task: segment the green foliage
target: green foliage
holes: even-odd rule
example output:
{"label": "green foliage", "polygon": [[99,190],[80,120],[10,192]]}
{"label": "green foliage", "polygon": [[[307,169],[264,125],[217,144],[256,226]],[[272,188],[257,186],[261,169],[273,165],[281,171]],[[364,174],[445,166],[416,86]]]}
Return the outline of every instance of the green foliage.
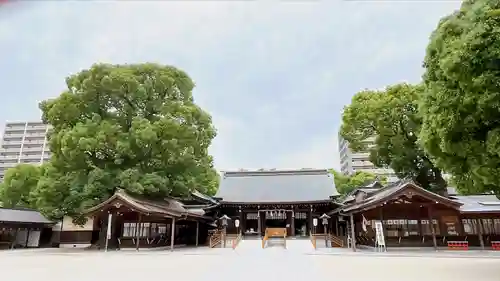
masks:
{"label": "green foliage", "polygon": [[[418,134],[421,124],[421,119],[418,113],[418,98],[422,91],[421,85],[397,84],[380,91],[372,91],[368,90],[357,93],[353,98],[351,104],[344,109],[341,136],[350,143],[350,148],[354,151],[370,151],[370,161],[379,167],[391,167],[400,178],[411,178],[423,187],[436,192],[444,192],[447,184],[442,175],[441,170],[434,166],[432,162],[421,147]],[[375,145],[369,148],[366,141],[370,138],[375,138]]]}
{"label": "green foliage", "polygon": [[41,167],[28,164],[20,164],[7,170],[5,174],[4,180],[0,185],[0,199],[3,207],[11,208],[16,207],[26,207],[30,208],[34,207],[35,201],[33,195],[33,191],[36,187],[41,174],[42,169]]}
{"label": "green foliage", "polygon": [[385,185],[388,179],[384,176],[380,176],[370,173],[362,171],[358,171],[351,175],[345,175],[336,171],[332,169],[330,172],[334,177],[334,181],[338,192],[342,195],[347,194],[355,189],[372,182],[378,180],[381,184]]}
{"label": "green foliage", "polygon": [[49,217],[78,216],[81,210],[96,204],[112,195],[118,187],[132,193],[153,197],[184,196],[195,189],[205,193],[214,193],[217,186],[218,176],[213,167],[212,157],[208,153],[208,148],[216,134],[210,115],[194,103],[192,92],[194,84],[187,74],[173,67],[153,64],[119,65],[98,64],[66,79],[68,89],[55,99],[43,101],[40,105],[44,122],[53,126],[48,136],[52,157],[42,175],[35,191],[38,208]]}
{"label": "green foliage", "polygon": [[500,24],[498,13],[500,0],[477,0],[475,1],[464,1],[460,10],[442,19],[430,39],[424,63],[425,68],[424,81],[426,88],[420,107],[423,118],[421,138],[427,152],[436,159],[436,163],[454,176],[454,180],[458,185],[459,190],[466,193],[492,191],[500,195]]}

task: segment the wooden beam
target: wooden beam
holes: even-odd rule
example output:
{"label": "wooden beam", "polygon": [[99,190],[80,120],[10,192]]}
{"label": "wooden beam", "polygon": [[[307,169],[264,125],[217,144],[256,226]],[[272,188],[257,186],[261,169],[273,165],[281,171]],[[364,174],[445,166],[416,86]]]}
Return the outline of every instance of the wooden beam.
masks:
{"label": "wooden beam", "polygon": [[433,240],[433,245],[435,250],[437,250],[437,246],[436,233],[433,221],[432,208],[433,207],[429,206],[427,207],[428,213],[428,215],[431,232]]}
{"label": "wooden beam", "polygon": [[483,236],[483,228],[482,219],[476,219],[478,228],[478,233],[480,245],[482,250],[486,249],[485,248]]}
{"label": "wooden beam", "polygon": [[199,221],[196,221],[196,246],[198,246],[199,242]]}
{"label": "wooden beam", "polygon": [[354,221],[353,214],[350,214],[351,233],[351,241],[352,245],[351,245],[353,252],[356,252],[356,243],[355,230],[355,226]]}
{"label": "wooden beam", "polygon": [[175,250],[174,249],[175,233],[175,227],[176,219],[174,218],[172,218],[171,233],[171,251]]}
{"label": "wooden beam", "polygon": [[140,213],[139,212],[139,216],[137,224],[136,233],[136,251],[139,251],[140,238],[142,222],[142,214]]}

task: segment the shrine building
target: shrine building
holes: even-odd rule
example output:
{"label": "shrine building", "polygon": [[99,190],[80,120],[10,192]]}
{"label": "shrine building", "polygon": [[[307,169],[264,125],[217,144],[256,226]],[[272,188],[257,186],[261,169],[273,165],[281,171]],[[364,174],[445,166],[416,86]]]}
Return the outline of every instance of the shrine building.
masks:
{"label": "shrine building", "polygon": [[119,190],[107,200],[85,211],[89,220],[84,231],[78,227],[64,228],[70,223],[64,220],[59,236],[62,245],[117,249],[132,247],[137,249],[145,247],[164,247],[168,249],[185,246],[195,246],[224,247],[227,241],[238,241],[242,239],[260,239],[264,241],[273,235],[297,239],[303,237],[310,240],[315,248],[317,239],[325,240],[325,244],[332,247],[369,248],[383,243],[384,247],[447,247],[456,242],[467,246],[487,249],[500,247],[500,201],[495,195],[487,194],[466,196],[458,195],[451,187],[446,197],[424,189],[409,179],[383,186],[378,182],[368,183],[343,196],[336,191],[333,176],[325,169],[302,169],[298,170],[267,170],[222,172],[219,191],[212,197],[194,191],[188,198],[145,198]]}

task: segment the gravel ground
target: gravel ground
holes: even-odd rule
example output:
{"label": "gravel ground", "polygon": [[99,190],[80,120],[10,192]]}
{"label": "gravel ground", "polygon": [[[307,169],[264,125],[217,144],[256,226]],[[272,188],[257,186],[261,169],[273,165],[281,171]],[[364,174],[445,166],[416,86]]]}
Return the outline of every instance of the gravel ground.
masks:
{"label": "gravel ground", "polygon": [[467,257],[458,258],[442,256],[438,258],[431,256],[381,256],[342,254],[326,255],[315,255],[306,244],[290,243],[287,250],[277,246],[262,250],[258,242],[242,241],[240,247],[235,250],[229,249],[211,249],[203,248],[191,250],[165,251],[118,251],[108,252],[72,251],[55,249],[47,250],[6,251],[0,252],[2,280],[43,280],[58,281],[117,280],[124,281],[128,280],[211,281],[217,280],[254,281],[267,276],[271,280],[339,280],[403,281],[421,280],[430,281],[500,281],[500,259],[495,258]]}

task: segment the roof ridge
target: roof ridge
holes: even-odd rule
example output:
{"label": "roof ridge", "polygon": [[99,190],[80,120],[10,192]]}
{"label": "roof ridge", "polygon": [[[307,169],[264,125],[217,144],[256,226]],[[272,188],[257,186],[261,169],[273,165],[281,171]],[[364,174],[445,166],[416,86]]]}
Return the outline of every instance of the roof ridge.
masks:
{"label": "roof ridge", "polygon": [[291,176],[314,175],[330,175],[327,169],[304,169],[300,170],[267,170],[245,171],[227,171],[223,172],[223,177],[233,177],[254,176],[283,176],[287,175]]}

